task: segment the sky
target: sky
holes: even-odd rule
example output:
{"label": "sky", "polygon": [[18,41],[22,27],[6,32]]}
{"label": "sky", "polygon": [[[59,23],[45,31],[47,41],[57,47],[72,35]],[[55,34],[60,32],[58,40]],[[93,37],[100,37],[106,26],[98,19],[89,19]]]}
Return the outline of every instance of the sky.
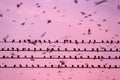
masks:
{"label": "sky", "polygon": [[[111,40],[115,41],[120,40],[120,0],[0,0],[0,42],[2,41],[9,41],[16,40],[14,41],[23,40],[49,40],[53,41],[57,40],[62,41],[67,40],[65,39],[71,40],[74,42],[75,40],[79,41],[83,40],[87,42],[87,41],[92,40],[100,41],[102,40],[106,41],[107,40]],[[111,70],[107,69],[56,69],[9,69],[1,68],[0,71],[0,80],[7,80],[11,79],[18,80],[56,80],[54,79],[61,80],[118,80],[120,79],[119,75],[120,73],[119,69],[115,69]],[[50,44],[36,44],[20,43],[22,44],[16,43],[7,43],[0,43],[0,50],[3,48],[5,49],[10,48],[11,50],[12,46],[15,50],[17,48],[22,49],[23,47],[32,49],[36,47],[37,48],[38,48],[42,47],[43,49],[50,48],[66,48],[70,49],[75,48],[82,48],[80,49],[88,48],[86,49],[97,48],[101,49],[103,48],[110,49],[108,48],[116,49],[116,48],[120,49],[120,44],[78,44],[80,45],[72,44],[56,44],[58,43]],[[110,57],[119,56],[119,52],[101,52],[97,53],[97,52],[93,53],[89,52],[54,52],[49,53],[49,52],[22,52],[7,51],[9,52],[4,51],[0,51],[0,54],[1,52],[0,57],[4,55],[9,56],[25,56],[23,55],[29,56],[33,55],[34,56],[54,56],[52,57],[59,56],[79,56],[79,55],[84,57],[87,56],[93,57],[94,56],[105,56],[103,57],[112,56]],[[49,59],[51,60],[44,60],[34,59],[36,60],[26,59],[20,60],[15,59],[11,60],[11,59],[6,60],[4,59],[0,59],[0,65],[2,66],[6,64],[8,65],[21,64],[23,65],[28,64],[32,64],[37,65],[35,64],[46,65],[52,65],[50,64],[56,65],[61,64],[59,59],[55,60]],[[102,64],[109,65],[119,65],[120,60],[80,60],[70,60],[68,59],[64,60],[65,59],[61,60],[64,61],[66,65],[86,64],[91,65],[104,65]]]}

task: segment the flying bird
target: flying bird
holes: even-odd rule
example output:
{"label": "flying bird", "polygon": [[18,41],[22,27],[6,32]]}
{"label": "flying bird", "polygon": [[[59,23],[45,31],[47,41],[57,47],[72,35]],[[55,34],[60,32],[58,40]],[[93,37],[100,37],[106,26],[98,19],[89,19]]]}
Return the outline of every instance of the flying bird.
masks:
{"label": "flying bird", "polygon": [[102,0],[98,2],[95,2],[95,5],[99,5],[103,3],[107,2],[107,0]]}

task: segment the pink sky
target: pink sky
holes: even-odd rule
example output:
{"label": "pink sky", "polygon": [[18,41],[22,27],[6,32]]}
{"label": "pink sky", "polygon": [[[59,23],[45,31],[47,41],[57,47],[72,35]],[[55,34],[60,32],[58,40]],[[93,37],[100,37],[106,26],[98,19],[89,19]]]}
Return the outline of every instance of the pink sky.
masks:
{"label": "pink sky", "polygon": [[[104,40],[120,40],[120,0],[106,0],[108,1],[95,6],[95,3],[101,1],[102,0],[78,0],[78,3],[75,3],[74,0],[0,0],[0,41],[4,41],[3,40],[5,37],[7,41],[14,39],[18,40],[29,39],[36,40],[34,39],[49,40],[61,40],[61,41],[65,39],[78,40],[78,41],[83,40],[87,41],[90,40],[95,40],[99,41]],[[107,69],[0,69],[0,80],[118,80],[120,79],[119,75],[120,73],[119,69],[115,70],[115,69],[111,70]],[[0,49],[2,48],[6,48],[10,47],[19,48],[25,47],[28,48],[40,47],[44,48],[48,47],[57,46],[54,48],[58,48],[60,46],[63,48],[67,47],[68,48],[77,48],[81,47],[81,49],[84,48],[90,49],[94,47],[95,48],[100,48],[101,46],[105,48],[114,48],[112,49],[119,48],[120,50],[120,44],[116,45],[116,44],[111,45],[109,44],[105,44],[87,45],[89,44],[83,45],[78,45],[72,44],[74,45],[68,44],[69,45],[58,44],[49,45],[51,44],[44,45],[20,44],[8,44],[0,43]],[[60,56],[69,55],[74,56],[79,54],[82,56],[92,56],[96,55],[96,56],[100,55],[105,56],[119,56],[120,52],[114,53],[92,53],[94,54],[88,53],[71,53],[65,52],[61,53],[57,52],[42,54],[39,52],[32,53],[24,52],[26,53],[21,52],[17,53],[17,52],[0,52],[0,57],[4,55],[11,56],[11,53],[15,53],[15,57],[17,55],[25,56],[23,55],[31,56],[29,55],[40,56],[48,56],[50,55],[55,56],[62,55]],[[59,64],[60,60],[37,60],[33,61],[29,60],[4,60],[0,59],[0,65],[4,65],[5,64],[9,65],[20,64],[39,64],[43,65],[45,64],[49,65],[52,64],[56,65]],[[91,65],[108,64],[115,65],[115,64],[119,65],[120,60],[102,60],[104,61],[96,60],[64,60],[67,65],[76,64],[87,64]],[[92,34],[88,34],[88,29],[90,29]],[[48,24],[47,22],[48,20],[52,21]],[[44,34],[43,38],[41,36]]]}

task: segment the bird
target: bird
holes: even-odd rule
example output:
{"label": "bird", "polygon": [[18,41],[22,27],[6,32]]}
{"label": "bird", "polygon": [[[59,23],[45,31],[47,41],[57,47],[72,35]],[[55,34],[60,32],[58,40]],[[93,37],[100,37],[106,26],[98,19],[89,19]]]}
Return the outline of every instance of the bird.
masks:
{"label": "bird", "polygon": [[75,2],[77,5],[78,1],[79,0],[74,0],[74,4]]}
{"label": "bird", "polygon": [[95,2],[95,5],[97,5],[101,4],[105,2],[107,2],[107,0],[102,0],[98,2]]}
{"label": "bird", "polygon": [[48,20],[47,22],[48,24],[51,23],[51,20]]}
{"label": "bird", "polygon": [[3,17],[3,14],[1,12],[0,17]]}

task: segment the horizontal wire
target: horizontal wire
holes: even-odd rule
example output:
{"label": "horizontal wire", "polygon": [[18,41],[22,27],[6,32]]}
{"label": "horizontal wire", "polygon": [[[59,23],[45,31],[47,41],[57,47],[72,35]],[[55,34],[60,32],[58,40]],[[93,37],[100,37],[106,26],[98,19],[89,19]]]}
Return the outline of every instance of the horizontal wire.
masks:
{"label": "horizontal wire", "polygon": [[109,56],[108,57],[98,56],[91,57],[89,56],[85,57],[81,56],[77,56],[71,57],[73,56],[65,57],[67,56],[60,57],[62,56],[52,57],[53,56],[45,57],[47,56],[39,57],[30,56],[32,57],[23,56],[25,57],[15,56],[17,57],[12,56],[8,57],[10,56],[3,56],[1,57],[0,58],[1,59],[95,59],[93,60],[98,59],[120,59],[120,56],[116,57],[118,56],[113,57]]}
{"label": "horizontal wire", "polygon": [[20,52],[22,51],[27,52],[25,51],[29,52],[31,51],[34,52],[40,52],[38,51],[42,52],[46,51],[44,52],[120,52],[120,50],[93,50],[95,51],[91,50],[34,50],[30,49],[32,50],[0,50],[0,51],[4,52],[2,51],[8,51],[6,52],[11,51],[15,51]]}
{"label": "horizontal wire", "polygon": [[88,68],[97,69],[95,68],[100,69],[120,69],[120,66],[114,65],[115,66],[108,65],[110,66],[102,65],[103,66],[99,65],[95,66],[94,65],[88,66],[90,65],[75,65],[77,66],[73,65],[69,66],[65,65],[63,66],[59,65],[55,66],[53,65],[49,66],[45,65],[44,66],[36,65],[38,66],[33,65],[29,66],[28,65],[24,66],[20,64],[19,66],[15,65],[11,66],[3,65],[5,66],[0,66],[0,68],[83,68],[81,69],[86,68]]}
{"label": "horizontal wire", "polygon": [[107,41],[103,40],[101,41],[91,40],[87,41],[83,40],[80,41],[76,40],[72,41],[74,40],[65,40],[61,41],[57,40],[53,41],[49,40],[32,40],[29,39],[25,40],[14,40],[10,41],[4,40],[5,41],[0,41],[0,43],[29,43],[33,44],[40,43],[50,43],[48,44],[55,43],[64,43],[62,44],[69,43],[79,44],[83,43],[81,44],[86,43],[91,44],[89,43],[93,44],[97,44],[102,43],[100,44],[104,43],[107,44],[105,43],[110,44],[120,44],[120,40],[112,41],[114,40],[105,40]]}

